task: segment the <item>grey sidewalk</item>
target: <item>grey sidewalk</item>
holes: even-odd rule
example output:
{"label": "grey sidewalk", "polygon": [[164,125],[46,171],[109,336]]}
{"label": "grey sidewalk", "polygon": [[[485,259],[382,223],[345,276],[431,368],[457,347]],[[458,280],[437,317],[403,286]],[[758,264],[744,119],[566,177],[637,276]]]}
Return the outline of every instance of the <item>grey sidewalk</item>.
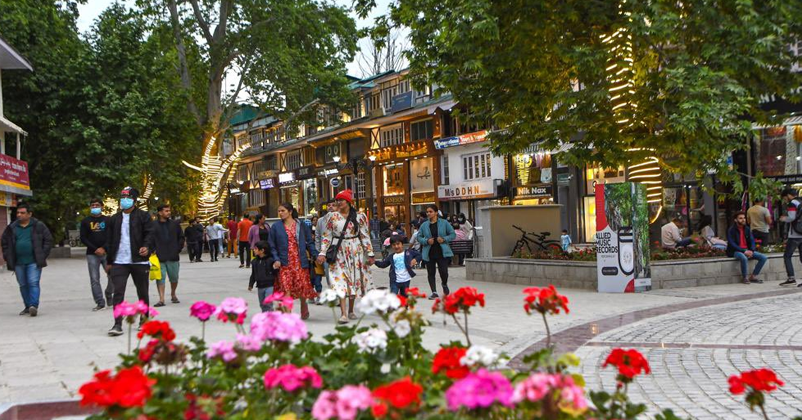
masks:
{"label": "grey sidewalk", "polygon": [[[22,305],[16,280],[9,271],[0,273],[0,288],[5,291],[0,297],[0,404],[75,398],[78,388],[91,377],[93,370],[113,367],[117,361],[117,354],[126,350],[126,337],[110,338],[105,334],[112,324],[112,311],[90,312],[93,308],[85,259],[76,258],[64,260],[52,260],[43,273],[40,316],[34,318],[17,316]],[[523,310],[523,286],[464,281],[464,268],[452,268],[450,284],[452,290],[467,285],[475,287],[486,294],[487,307],[475,310],[471,319],[471,336],[475,344],[494,346],[512,357],[544,337],[544,328],[539,318],[526,316]],[[570,299],[571,314],[551,318],[551,325],[554,332],[598,319],[643,309],[704,299],[779,289],[775,284],[758,285],[733,285],[688,289],[664,290],[642,294],[602,294],[580,290],[562,290]],[[247,292],[248,270],[237,268],[239,261],[232,258],[215,263],[182,263],[178,293],[181,303],[160,308],[159,319],[170,321],[181,341],[200,334],[200,323],[188,316],[191,303],[202,299],[216,304],[229,295],[246,298],[253,311],[257,306],[256,292]],[[430,301],[419,304],[419,309],[430,317],[432,324],[426,337],[426,345],[433,348],[461,337],[459,330],[452,325],[444,326],[442,316],[431,316]],[[333,330],[332,312],[326,307],[312,306],[308,326],[313,335],[320,336]],[[207,339],[213,341],[233,338],[233,330],[230,326],[211,321],[207,329]],[[374,270],[374,280],[377,286],[387,285],[387,270]],[[420,271],[412,284],[427,292],[425,273]],[[157,302],[155,284],[151,283],[151,303]],[[136,299],[132,285],[127,292],[128,301]]]}

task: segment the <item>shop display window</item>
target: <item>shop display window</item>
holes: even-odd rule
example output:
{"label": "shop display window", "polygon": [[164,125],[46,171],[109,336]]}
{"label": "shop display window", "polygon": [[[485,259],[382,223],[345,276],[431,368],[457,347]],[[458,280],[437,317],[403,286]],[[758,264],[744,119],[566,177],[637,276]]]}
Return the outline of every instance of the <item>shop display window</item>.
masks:
{"label": "shop display window", "polygon": [[384,195],[400,195],[404,194],[403,169],[403,163],[397,163],[399,164],[386,165],[383,167],[384,181]]}

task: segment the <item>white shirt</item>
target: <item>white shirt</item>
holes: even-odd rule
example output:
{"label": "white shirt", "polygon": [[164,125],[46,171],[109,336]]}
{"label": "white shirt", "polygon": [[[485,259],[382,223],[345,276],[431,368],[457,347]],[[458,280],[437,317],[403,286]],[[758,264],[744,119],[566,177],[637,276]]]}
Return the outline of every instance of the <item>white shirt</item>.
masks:
{"label": "white shirt", "polygon": [[666,248],[675,248],[678,242],[682,240],[682,237],[678,226],[672,221],[664,225],[661,229],[661,234],[662,246]]}
{"label": "white shirt", "polygon": [[406,268],[405,261],[405,253],[393,253],[393,262],[395,270],[396,278],[396,283],[405,283],[411,281],[411,277],[409,273]]}
{"label": "white shirt", "polygon": [[222,227],[222,225],[218,223],[214,223],[213,225],[207,226],[207,234],[209,239],[212,240],[221,239],[223,236],[223,232],[227,231]]}
{"label": "white shirt", "polygon": [[121,228],[120,241],[114,264],[149,264],[149,261],[139,262],[132,262],[132,254],[130,236],[130,214],[123,212],[121,217],[123,218]]}

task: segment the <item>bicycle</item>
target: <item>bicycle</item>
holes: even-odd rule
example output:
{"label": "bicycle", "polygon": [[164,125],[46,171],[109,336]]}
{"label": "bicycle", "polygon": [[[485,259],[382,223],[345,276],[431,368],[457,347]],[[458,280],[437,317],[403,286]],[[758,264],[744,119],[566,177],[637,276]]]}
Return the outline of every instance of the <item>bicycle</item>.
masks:
{"label": "bicycle", "polygon": [[522,236],[517,242],[511,254],[512,257],[526,250],[530,254],[536,251],[546,251],[550,252],[557,251],[562,251],[562,247],[559,241],[546,239],[550,234],[550,232],[539,232],[541,233],[528,232],[518,226],[513,225],[514,228],[522,232]]}

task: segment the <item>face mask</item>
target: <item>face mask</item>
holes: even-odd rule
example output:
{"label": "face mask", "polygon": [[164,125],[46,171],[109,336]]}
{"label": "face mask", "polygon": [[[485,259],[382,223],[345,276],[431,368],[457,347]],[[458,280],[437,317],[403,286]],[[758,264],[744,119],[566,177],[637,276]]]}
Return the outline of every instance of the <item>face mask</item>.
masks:
{"label": "face mask", "polygon": [[133,206],[134,202],[135,201],[131,198],[121,198],[120,201],[120,205],[123,210],[125,210],[129,209]]}
{"label": "face mask", "polygon": [[90,211],[91,214],[94,215],[100,215],[102,211],[102,208],[91,208]]}

